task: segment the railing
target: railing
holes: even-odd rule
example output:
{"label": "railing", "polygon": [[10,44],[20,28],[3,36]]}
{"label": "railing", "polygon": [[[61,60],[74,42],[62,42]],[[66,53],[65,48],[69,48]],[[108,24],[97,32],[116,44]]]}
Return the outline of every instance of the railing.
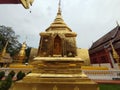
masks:
{"label": "railing", "polygon": [[97,80],[111,80],[120,79],[120,70],[83,70],[83,71],[90,79]]}
{"label": "railing", "polygon": [[[84,74],[85,73],[90,79],[97,80],[109,80],[120,79],[120,70],[82,70]],[[0,71],[5,71],[5,75],[7,76],[9,72],[13,70],[15,73],[19,73],[17,72],[21,71],[25,73],[27,73],[33,70],[29,68],[0,68]]]}
{"label": "railing", "polygon": [[26,74],[31,71],[33,70],[30,68],[0,68],[0,71],[4,71],[6,76],[10,73],[9,72],[13,70],[16,74],[20,71],[24,72]]}

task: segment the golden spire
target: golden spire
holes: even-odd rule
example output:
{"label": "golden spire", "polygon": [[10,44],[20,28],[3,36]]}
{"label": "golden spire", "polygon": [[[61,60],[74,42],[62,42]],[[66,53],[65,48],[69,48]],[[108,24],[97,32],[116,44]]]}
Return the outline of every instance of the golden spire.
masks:
{"label": "golden spire", "polygon": [[58,22],[59,20],[63,22],[61,14],[61,0],[59,0],[58,6],[58,10],[57,15],[55,21],[57,19]]}
{"label": "golden spire", "polygon": [[[54,20],[53,23],[51,23],[50,27],[47,28],[46,31],[56,31],[56,29],[54,29],[51,27],[60,28],[61,27],[61,28],[66,28],[66,29],[62,30],[62,32],[70,31],[71,32],[72,30],[67,26],[62,17],[62,15],[61,15],[61,0],[59,0],[59,3],[58,3],[58,11],[56,16]],[[60,30],[57,30],[57,31],[60,31],[61,32],[61,29]],[[51,28],[52,28],[52,29]]]}
{"label": "golden spire", "polygon": [[57,23],[55,24],[62,23],[65,25],[63,18],[62,20],[61,9],[61,0],[59,0],[58,6],[58,10],[57,15],[53,23],[53,24]]}
{"label": "golden spire", "polygon": [[118,64],[119,62],[119,60],[120,58],[115,49],[113,46],[112,41],[110,41],[110,43],[112,50],[113,54],[113,58],[117,61]]}
{"label": "golden spire", "polygon": [[2,56],[4,56],[5,55],[7,46],[8,45],[8,41],[7,41],[4,48],[3,47]]}
{"label": "golden spire", "polygon": [[61,0],[59,0],[58,8],[58,12],[57,15],[61,15]]}

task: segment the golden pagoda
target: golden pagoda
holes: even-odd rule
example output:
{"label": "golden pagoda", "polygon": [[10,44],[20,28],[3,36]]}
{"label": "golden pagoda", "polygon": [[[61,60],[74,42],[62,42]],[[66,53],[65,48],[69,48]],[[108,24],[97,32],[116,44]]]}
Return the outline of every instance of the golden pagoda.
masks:
{"label": "golden pagoda", "polygon": [[90,79],[81,71],[81,67],[84,63],[84,59],[83,61],[80,57],[77,57],[77,52],[76,39],[77,34],[73,32],[72,31],[64,22],[61,15],[61,10],[60,5],[61,1],[59,0],[59,4],[58,11],[57,15],[54,21],[50,26],[50,27],[46,29],[46,32],[41,32],[40,35],[41,37],[38,50],[38,54],[37,57],[35,57],[32,63],[33,67],[34,65],[34,70],[23,79],[23,80],[16,82],[12,88],[12,90],[98,90],[98,88],[97,84]]}
{"label": "golden pagoda", "polygon": [[62,18],[60,6],[60,4],[59,2],[58,12],[56,17],[53,23],[47,28],[45,32],[41,32],[40,35],[41,37],[39,46],[38,51],[38,56],[44,57],[55,56],[65,57],[66,56],[73,57],[77,56],[76,38],[77,34],[74,32],[72,32],[72,31],[66,24]]}
{"label": "golden pagoda", "polygon": [[22,62],[25,62],[26,56],[26,52],[25,51],[27,46],[26,42],[23,42],[22,46],[18,54],[17,59],[14,63],[10,64],[9,68],[19,68],[23,69],[21,68],[28,69],[32,69],[33,67],[33,66],[27,63],[27,65],[24,63]]}

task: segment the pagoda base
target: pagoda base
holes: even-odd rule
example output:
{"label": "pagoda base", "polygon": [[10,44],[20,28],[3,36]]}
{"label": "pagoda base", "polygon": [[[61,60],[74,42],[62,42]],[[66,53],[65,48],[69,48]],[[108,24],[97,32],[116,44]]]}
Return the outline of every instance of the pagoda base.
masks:
{"label": "pagoda base", "polygon": [[23,80],[19,81],[16,82],[11,89],[12,90],[98,90],[98,88],[97,83],[94,82],[90,79],[84,74],[83,74],[81,70],[81,66],[84,64],[84,60],[79,59],[81,58],[69,57],[70,58],[66,57],[36,57],[32,63],[33,67],[34,65],[34,71],[33,69],[32,73],[28,74]]}
{"label": "pagoda base", "polygon": [[11,89],[12,90],[99,90],[98,86],[97,84],[86,77],[82,78],[83,77],[77,77],[73,75],[73,77],[65,77],[66,76],[68,75],[64,75],[64,77],[62,77],[63,76],[55,77],[40,77],[40,75],[38,74],[34,75],[36,74],[32,75],[32,76],[30,75],[26,76],[23,80],[16,82],[14,85]]}

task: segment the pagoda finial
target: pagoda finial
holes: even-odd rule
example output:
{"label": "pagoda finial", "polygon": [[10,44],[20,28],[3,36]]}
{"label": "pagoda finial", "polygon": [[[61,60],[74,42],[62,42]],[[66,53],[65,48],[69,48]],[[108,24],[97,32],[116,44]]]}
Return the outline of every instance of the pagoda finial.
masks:
{"label": "pagoda finial", "polygon": [[61,0],[59,0],[58,9],[58,13],[56,14],[61,15]]}
{"label": "pagoda finial", "polygon": [[118,21],[117,20],[116,23],[118,27],[119,25]]}
{"label": "pagoda finial", "polygon": [[61,0],[59,0],[59,8],[61,5]]}

